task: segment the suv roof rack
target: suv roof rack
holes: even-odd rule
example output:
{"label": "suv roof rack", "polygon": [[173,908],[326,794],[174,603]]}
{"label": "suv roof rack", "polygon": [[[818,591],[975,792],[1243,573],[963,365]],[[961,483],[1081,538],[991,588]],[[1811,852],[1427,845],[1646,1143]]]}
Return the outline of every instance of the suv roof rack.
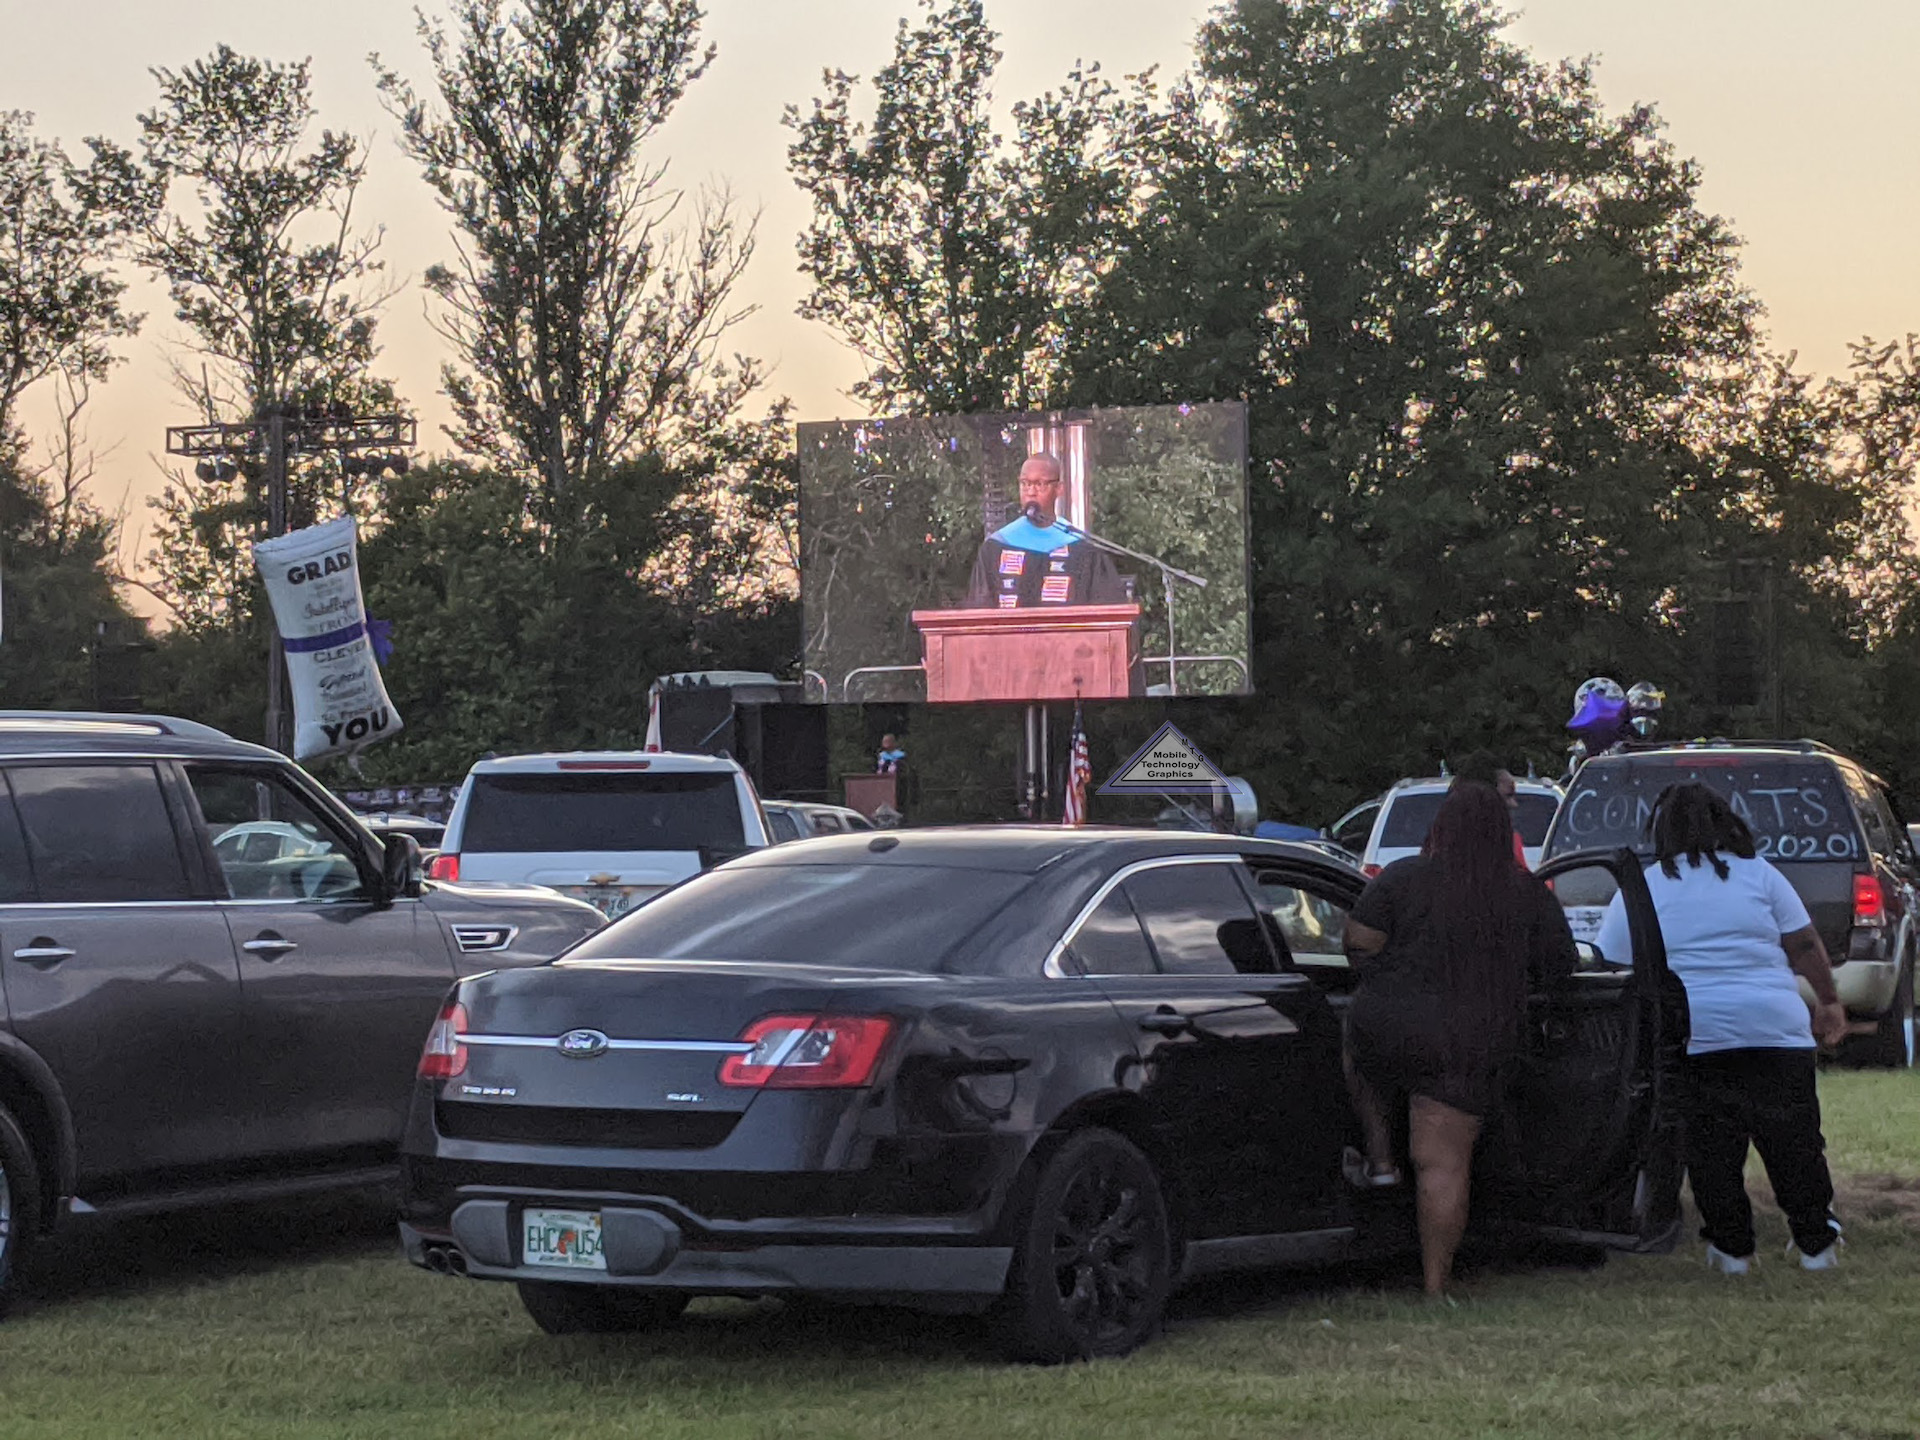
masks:
{"label": "suv roof rack", "polygon": [[103,712],[0,710],[0,732],[63,732],[76,734],[165,736],[231,742],[232,737],[210,726],[169,716]]}
{"label": "suv roof rack", "polygon": [[1822,742],[1808,738],[1790,740],[1734,739],[1722,737],[1698,737],[1687,740],[1632,740],[1624,742],[1625,753],[1642,753],[1658,751],[1705,749],[1752,749],[1825,754],[1838,756],[1841,752]]}

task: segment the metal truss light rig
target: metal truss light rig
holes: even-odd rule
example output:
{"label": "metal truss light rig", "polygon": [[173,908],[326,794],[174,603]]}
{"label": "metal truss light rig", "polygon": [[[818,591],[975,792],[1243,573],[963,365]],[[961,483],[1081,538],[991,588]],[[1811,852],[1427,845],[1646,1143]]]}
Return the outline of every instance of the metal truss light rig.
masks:
{"label": "metal truss light rig", "polygon": [[[323,411],[292,406],[272,406],[251,422],[168,427],[166,453],[196,460],[196,474],[204,481],[229,479],[238,474],[266,481],[268,539],[287,533],[288,458],[334,454],[340,457],[344,473],[351,478],[406,474],[410,464],[408,453],[417,445],[417,421],[397,414],[356,417],[336,409]],[[269,746],[284,753],[292,752],[286,674],[278,634],[270,638],[265,735]]]}

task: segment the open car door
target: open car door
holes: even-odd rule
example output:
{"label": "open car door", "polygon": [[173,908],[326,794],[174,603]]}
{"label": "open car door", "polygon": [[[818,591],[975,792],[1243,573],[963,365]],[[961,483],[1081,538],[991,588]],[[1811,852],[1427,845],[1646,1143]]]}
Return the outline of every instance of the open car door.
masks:
{"label": "open car door", "polygon": [[[1528,1045],[1511,1093],[1509,1148],[1514,1219],[1542,1238],[1647,1252],[1669,1250],[1678,1238],[1680,1167],[1677,1091],[1688,1031],[1685,989],[1667,967],[1665,948],[1639,859],[1628,849],[1569,854],[1539,869],[1566,911],[1582,956],[1580,970],[1530,1000]],[[1632,954],[1602,956],[1591,947],[1600,917],[1618,894],[1628,911]]]}

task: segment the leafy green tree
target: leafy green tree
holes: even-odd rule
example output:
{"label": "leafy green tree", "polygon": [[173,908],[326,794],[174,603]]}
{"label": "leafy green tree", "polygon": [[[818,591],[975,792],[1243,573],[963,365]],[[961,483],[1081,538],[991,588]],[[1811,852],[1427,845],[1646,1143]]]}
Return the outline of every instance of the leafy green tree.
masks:
{"label": "leafy green tree", "polygon": [[[392,387],[374,375],[376,315],[386,296],[378,290],[380,231],[358,229],[353,210],[366,163],[358,140],[327,129],[309,139],[316,118],[309,61],[279,65],[221,48],[179,71],[155,70],[160,102],[142,116],[134,150],[97,138],[85,192],[89,203],[129,226],[134,260],[164,280],[193,357],[173,364],[178,389],[207,421],[263,418],[272,408],[392,409]],[[250,613],[255,599],[248,544],[264,530],[261,456],[236,476],[177,474],[157,502],[157,590],[188,627],[224,624]],[[350,486],[333,459],[295,456],[289,472],[289,524],[298,527],[344,509],[366,512],[373,497]]]}
{"label": "leafy green tree", "polygon": [[58,373],[79,381],[104,379],[114,360],[112,342],[135,334],[141,318],[122,309],[124,286],[112,273],[111,264],[118,237],[117,221],[82,200],[76,167],[62,149],[34,137],[30,114],[0,111],[0,442],[14,433],[17,401],[26,389]]}
{"label": "leafy green tree", "polygon": [[92,709],[97,700],[125,699],[125,647],[144,638],[144,627],[123,605],[113,580],[117,524],[89,501],[73,469],[57,465],[46,471],[30,468],[16,444],[0,441],[0,586],[5,591],[0,614],[0,707]]}
{"label": "leafy green tree", "polygon": [[422,18],[421,30],[435,73],[434,95],[426,99],[376,59],[382,89],[401,124],[403,143],[457,228],[459,259],[429,272],[427,287],[442,302],[440,328],[460,358],[443,372],[463,450],[529,480],[529,509],[544,524],[574,520],[592,477],[643,454],[682,468],[740,441],[742,405],[762,381],[755,362],[723,353],[724,336],[750,312],[734,294],[753,252],[753,228],[724,193],[702,196],[683,222],[688,196],[666,184],[666,167],[646,159],[646,147],[714,56],[698,42],[702,10],[695,0],[460,0],[452,33]]}

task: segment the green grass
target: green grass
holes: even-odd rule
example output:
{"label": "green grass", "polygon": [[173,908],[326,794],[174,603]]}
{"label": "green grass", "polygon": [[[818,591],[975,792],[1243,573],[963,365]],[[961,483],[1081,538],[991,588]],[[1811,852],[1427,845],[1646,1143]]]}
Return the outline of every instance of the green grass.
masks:
{"label": "green grass", "polygon": [[998,1364],[975,1326],[888,1311],[808,1312],[706,1301],[671,1335],[558,1341],[536,1333],[509,1288],[433,1278],[398,1259],[379,1213],[351,1201],[284,1212],[246,1211],[101,1230],[63,1243],[20,1313],[0,1328],[0,1437],[9,1440],[131,1436],[546,1437],[992,1437],[996,1440],[1149,1437],[1650,1436],[1912,1437],[1920,1433],[1920,1074],[1823,1076],[1826,1125],[1850,1242],[1841,1273],[1808,1276],[1784,1262],[1785,1224],[1763,1205],[1761,1270],[1745,1283],[1709,1276],[1691,1239],[1671,1258],[1615,1260],[1601,1270],[1489,1275],[1475,1281],[1458,1311],[1421,1307],[1404,1282],[1330,1278],[1238,1282],[1183,1298],[1167,1336],[1127,1361],[1044,1370]]}

